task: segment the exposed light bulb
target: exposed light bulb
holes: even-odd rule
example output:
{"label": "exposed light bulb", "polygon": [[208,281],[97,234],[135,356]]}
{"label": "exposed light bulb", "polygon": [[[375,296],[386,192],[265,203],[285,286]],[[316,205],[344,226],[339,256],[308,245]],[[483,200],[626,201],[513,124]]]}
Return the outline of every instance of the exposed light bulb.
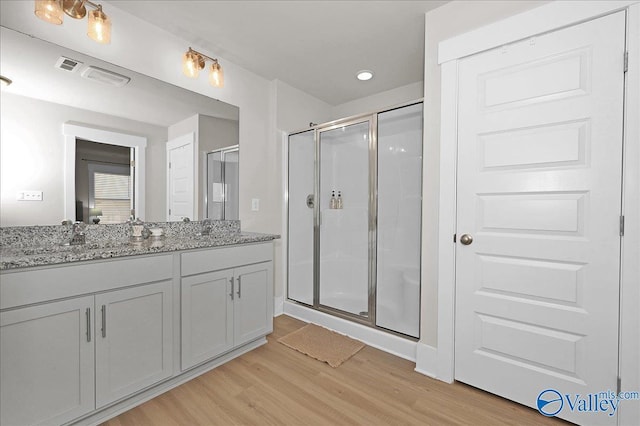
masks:
{"label": "exposed light bulb", "polygon": [[63,11],[60,2],[57,0],[36,0],[35,4],[35,8],[34,12],[37,17],[47,22],[57,25],[61,25],[63,22]]}
{"label": "exposed light bulb", "polygon": [[194,78],[198,77],[199,73],[203,66],[203,59],[197,53],[190,49],[183,57],[183,73],[190,78]]}
{"label": "exposed light bulb", "polygon": [[216,60],[211,66],[211,70],[209,76],[209,81],[212,86],[220,88],[224,87],[224,73],[222,68]]}
{"label": "exposed light bulb", "polygon": [[87,35],[96,42],[103,44],[110,44],[111,28],[111,21],[103,11],[101,6],[98,6],[98,9],[89,12],[88,23],[88,30]]}

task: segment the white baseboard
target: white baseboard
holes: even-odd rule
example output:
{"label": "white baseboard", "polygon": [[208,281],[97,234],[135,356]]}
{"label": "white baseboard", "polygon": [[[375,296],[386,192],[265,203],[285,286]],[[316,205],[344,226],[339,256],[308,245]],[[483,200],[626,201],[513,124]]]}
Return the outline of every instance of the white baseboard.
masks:
{"label": "white baseboard", "polygon": [[416,348],[417,342],[386,332],[327,314],[289,301],[284,301],[284,313],[295,318],[323,326],[339,333],[344,334],[361,341],[368,345],[397,356],[415,362],[416,360]]}
{"label": "white baseboard", "polygon": [[277,296],[275,297],[274,298],[274,317],[280,316],[280,315],[284,314],[284,296]]}
{"label": "white baseboard", "polygon": [[422,374],[433,378],[437,378],[437,354],[438,356],[437,348],[418,342],[416,349],[416,366],[415,371]]}

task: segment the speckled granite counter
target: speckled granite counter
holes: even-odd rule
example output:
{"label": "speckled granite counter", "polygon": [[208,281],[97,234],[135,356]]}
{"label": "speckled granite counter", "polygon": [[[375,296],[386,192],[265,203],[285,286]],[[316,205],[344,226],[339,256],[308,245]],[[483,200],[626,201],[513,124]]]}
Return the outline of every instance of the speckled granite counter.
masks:
{"label": "speckled granite counter", "polygon": [[0,228],[0,270],[23,268],[140,255],[146,255],[194,249],[271,241],[280,237],[276,235],[246,232],[241,232],[239,221],[216,221],[211,235],[200,236],[201,222],[179,223],[149,223],[149,227],[162,227],[166,235],[159,238],[151,237],[139,243],[129,242],[127,225],[89,225],[86,230],[86,244],[75,246],[64,245],[71,233],[69,227],[61,226],[22,227]]}

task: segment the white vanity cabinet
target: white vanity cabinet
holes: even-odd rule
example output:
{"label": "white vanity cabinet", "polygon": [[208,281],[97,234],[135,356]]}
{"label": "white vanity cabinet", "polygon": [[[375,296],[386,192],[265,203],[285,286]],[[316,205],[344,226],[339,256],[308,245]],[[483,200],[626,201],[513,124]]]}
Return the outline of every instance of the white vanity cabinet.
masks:
{"label": "white vanity cabinet", "polygon": [[164,281],[117,291],[107,292],[95,296],[96,334],[95,338],[96,350],[96,408],[100,408],[110,403],[172,376],[172,281]]}
{"label": "white vanity cabinet", "polygon": [[[183,254],[182,263],[181,296],[181,370],[188,369],[271,332],[273,312],[271,245],[247,246],[235,251],[206,251]],[[244,263],[247,266],[230,267]]]}
{"label": "white vanity cabinet", "polygon": [[[2,273],[0,287],[0,425],[60,424],[65,423],[156,383],[172,375],[172,323],[173,319],[172,284],[172,255],[59,266]],[[139,267],[149,267],[152,271],[141,271]]]}
{"label": "white vanity cabinet", "polygon": [[171,353],[171,280],[131,288],[11,310],[0,313],[0,378],[1,410],[0,424],[15,425],[64,423],[171,376],[172,372]]}
{"label": "white vanity cabinet", "polygon": [[94,353],[93,318],[94,296],[88,296],[7,311],[0,313],[0,425],[61,424],[94,410]]}
{"label": "white vanity cabinet", "polygon": [[265,336],[272,331],[273,307],[273,243],[264,242],[113,259],[2,271],[0,279],[0,425],[67,424],[98,424],[125,410],[172,388],[266,342]]}

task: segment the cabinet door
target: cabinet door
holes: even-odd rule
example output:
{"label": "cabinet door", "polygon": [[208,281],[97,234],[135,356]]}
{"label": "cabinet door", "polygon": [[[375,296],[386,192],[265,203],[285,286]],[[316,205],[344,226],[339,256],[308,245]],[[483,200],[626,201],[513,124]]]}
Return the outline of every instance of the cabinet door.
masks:
{"label": "cabinet door", "polygon": [[172,281],[160,282],[96,295],[96,404],[98,408],[158,382],[172,375]]}
{"label": "cabinet door", "polygon": [[266,262],[234,269],[237,282],[234,309],[234,344],[238,346],[259,337],[266,335],[272,331],[273,302],[272,297],[272,262]]}
{"label": "cabinet door", "polygon": [[94,348],[93,315],[94,297],[90,296],[8,311],[0,313],[0,425],[63,424],[94,409]]}
{"label": "cabinet door", "polygon": [[181,279],[181,297],[182,315],[181,329],[182,333],[181,342],[182,349],[181,368],[186,369],[208,360],[231,349],[233,345],[233,300],[235,296],[235,281],[232,270],[225,270],[216,272],[201,274]]}

